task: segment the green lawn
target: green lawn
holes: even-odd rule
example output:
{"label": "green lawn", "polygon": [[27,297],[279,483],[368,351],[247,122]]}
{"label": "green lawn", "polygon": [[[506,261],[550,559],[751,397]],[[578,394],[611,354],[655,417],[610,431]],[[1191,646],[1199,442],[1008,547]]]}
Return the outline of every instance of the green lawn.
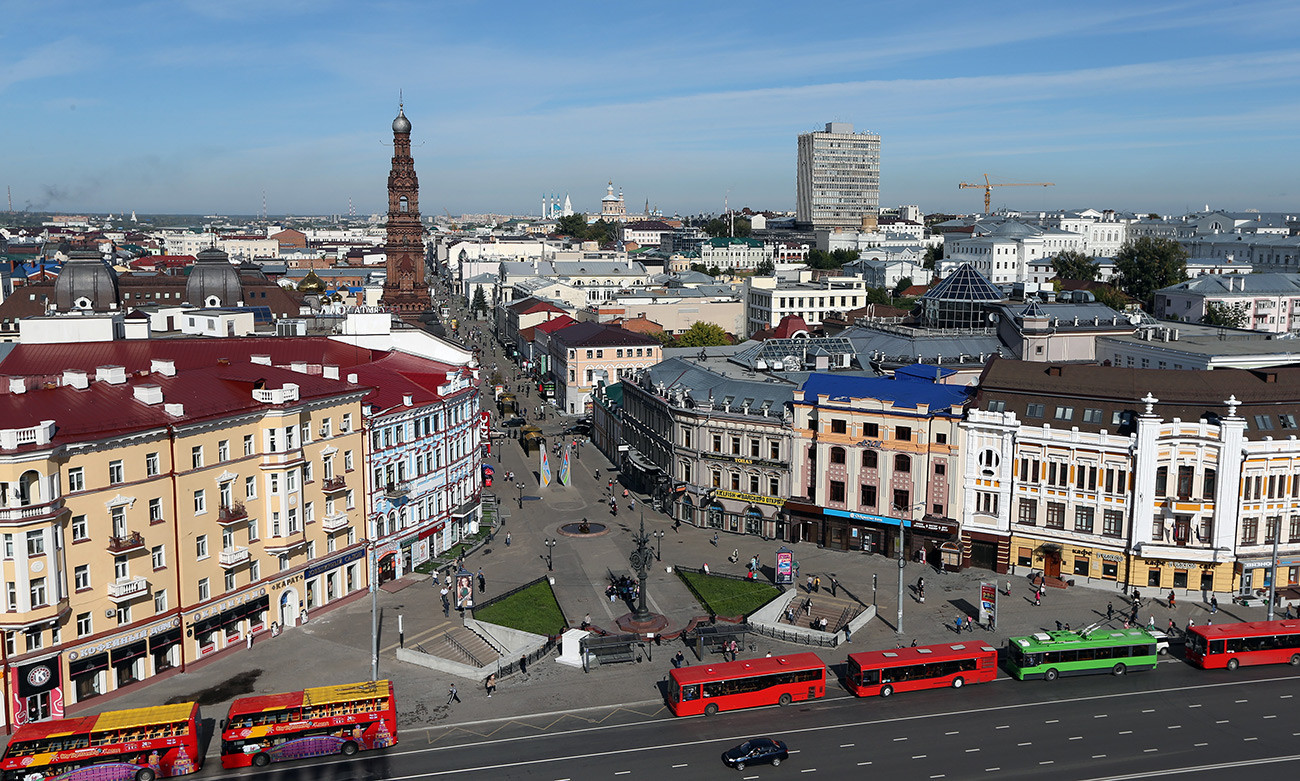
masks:
{"label": "green lawn", "polygon": [[727,616],[747,616],[767,603],[780,594],[780,590],[770,584],[759,581],[747,581],[702,574],[698,572],[678,569],[677,573],[703,602],[703,606],[714,615]]}
{"label": "green lawn", "polygon": [[500,625],[536,634],[549,636],[561,633],[565,628],[565,620],[548,581],[544,579],[539,582],[517,593],[481,609],[474,609],[473,616],[477,620]]}

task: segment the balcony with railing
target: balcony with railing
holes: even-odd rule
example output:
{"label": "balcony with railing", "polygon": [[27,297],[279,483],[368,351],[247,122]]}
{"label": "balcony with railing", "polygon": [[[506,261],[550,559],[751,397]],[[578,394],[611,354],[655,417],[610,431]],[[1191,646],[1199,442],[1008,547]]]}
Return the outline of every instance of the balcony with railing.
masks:
{"label": "balcony with railing", "polygon": [[108,584],[108,595],[111,602],[118,603],[125,602],[148,593],[149,584],[147,578],[140,576],[119,579]]}
{"label": "balcony with railing", "polygon": [[385,496],[389,498],[397,498],[405,496],[410,493],[410,483],[407,481],[395,481],[387,484],[384,490]]}
{"label": "balcony with railing", "polygon": [[217,520],[221,524],[231,524],[244,521],[248,518],[248,514],[244,506],[240,502],[229,505],[222,504],[219,508]]}
{"label": "balcony with railing", "polygon": [[328,533],[337,532],[347,527],[349,523],[348,514],[344,511],[337,511],[325,515],[322,520],[322,528]]}
{"label": "balcony with railing", "polygon": [[110,536],[107,547],[108,551],[113,554],[124,554],[145,549],[145,542],[140,532],[133,532],[120,535]]}
{"label": "balcony with railing", "polygon": [[347,489],[345,477],[340,475],[324,479],[322,483],[322,488],[325,493],[335,493],[343,491]]}
{"label": "balcony with railing", "polygon": [[230,568],[238,566],[248,562],[250,558],[250,553],[247,547],[234,547],[225,549],[219,552],[219,564],[224,568]]}

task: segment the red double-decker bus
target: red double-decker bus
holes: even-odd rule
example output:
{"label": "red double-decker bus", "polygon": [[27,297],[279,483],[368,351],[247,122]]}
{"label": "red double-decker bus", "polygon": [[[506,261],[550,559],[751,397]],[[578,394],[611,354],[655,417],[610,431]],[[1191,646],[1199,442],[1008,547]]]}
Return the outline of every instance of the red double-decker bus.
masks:
{"label": "red double-decker bus", "polygon": [[704,714],[713,715],[720,711],[772,705],[787,705],[793,702],[819,698],[825,695],[826,665],[815,653],[800,653],[707,665],[693,665],[672,670],[668,684],[668,704],[674,714],[680,716]]}
{"label": "red double-decker bus", "polygon": [[393,686],[388,680],[312,688],[297,692],[240,698],[232,703],[226,720],[222,724],[222,766],[227,769],[250,766],[265,766],[271,762],[333,754],[351,755],[359,750],[383,748],[396,743],[396,710]]}
{"label": "red double-decker bus", "polygon": [[25,781],[32,778],[66,781],[144,781],[193,773],[202,767],[198,744],[200,713],[197,702],[177,704],[106,712],[95,716],[57,719],[26,724],[17,728],[0,761],[0,777],[5,781]]}
{"label": "red double-decker bus", "polygon": [[945,687],[960,688],[966,684],[994,681],[997,674],[997,649],[982,642],[968,642],[893,649],[850,654],[848,658],[847,673],[847,688],[857,696],[890,696],[896,692]]}
{"label": "red double-decker bus", "polygon": [[1300,665],[1300,620],[1276,620],[1272,621],[1248,622],[1192,627],[1188,632],[1185,657],[1191,663],[1204,669],[1225,668],[1233,671],[1242,665],[1286,663],[1296,666]]}

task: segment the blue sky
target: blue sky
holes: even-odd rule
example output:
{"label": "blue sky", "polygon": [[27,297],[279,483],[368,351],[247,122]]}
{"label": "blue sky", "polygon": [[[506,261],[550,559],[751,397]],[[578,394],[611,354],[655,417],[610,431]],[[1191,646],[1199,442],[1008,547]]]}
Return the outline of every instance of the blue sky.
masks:
{"label": "blue sky", "polygon": [[265,190],[270,213],[346,213],[350,197],[359,215],[383,209],[392,120],[401,88],[413,129],[422,213],[535,212],[543,193],[570,194],[578,210],[594,210],[611,178],[638,212],[647,200],[669,214],[720,210],[726,193],[735,207],[793,209],[796,136],[836,119],[882,134],[881,205],[916,203],[927,211],[979,211],[983,193],[955,187],[987,173],[997,181],[1055,181],[1056,187],[995,189],[994,205],[1030,209],[1097,207],[1176,213],[1199,208],[1300,210],[1297,143],[1300,131],[1300,2],[1043,3],[679,2],[336,2],[332,0],[176,0],[77,2],[0,0],[0,185],[12,186],[14,205],[67,211],[257,213]]}

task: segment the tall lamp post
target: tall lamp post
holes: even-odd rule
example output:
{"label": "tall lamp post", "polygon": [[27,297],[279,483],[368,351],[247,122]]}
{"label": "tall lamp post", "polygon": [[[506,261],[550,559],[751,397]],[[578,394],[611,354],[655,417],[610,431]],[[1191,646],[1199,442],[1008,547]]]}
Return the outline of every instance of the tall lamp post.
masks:
{"label": "tall lamp post", "polygon": [[650,537],[646,533],[644,527],[644,518],[642,515],[639,533],[635,534],[632,539],[637,548],[630,554],[629,562],[638,575],[639,583],[639,595],[638,605],[632,616],[633,621],[642,622],[650,622],[654,617],[646,606],[647,590],[647,580],[651,554],[648,547]]}
{"label": "tall lamp post", "polygon": [[661,530],[656,530],[652,532],[652,536],[656,539],[657,550],[656,551],[656,561],[662,561],[662,540],[666,533]]}
{"label": "tall lamp post", "polygon": [[521,482],[517,482],[516,486],[518,491],[518,505],[519,509],[522,509],[522,492],[525,485]]}
{"label": "tall lamp post", "polygon": [[367,545],[368,562],[370,570],[370,587],[372,620],[371,629],[372,682],[378,680],[379,656],[379,649],[377,615],[377,586],[378,576],[375,545],[372,539]]}
{"label": "tall lamp post", "polygon": [[926,503],[922,502],[911,506],[895,509],[900,512],[899,523],[899,534],[897,554],[898,581],[896,631],[900,636],[903,632],[903,618],[904,586],[903,575],[906,562],[904,554],[904,528],[907,520],[902,515],[910,515],[914,509],[924,507]]}
{"label": "tall lamp post", "polygon": [[553,549],[558,543],[557,540],[548,537],[544,541],[544,545],[548,548],[547,555],[547,561],[548,571],[553,571],[552,555]]}

